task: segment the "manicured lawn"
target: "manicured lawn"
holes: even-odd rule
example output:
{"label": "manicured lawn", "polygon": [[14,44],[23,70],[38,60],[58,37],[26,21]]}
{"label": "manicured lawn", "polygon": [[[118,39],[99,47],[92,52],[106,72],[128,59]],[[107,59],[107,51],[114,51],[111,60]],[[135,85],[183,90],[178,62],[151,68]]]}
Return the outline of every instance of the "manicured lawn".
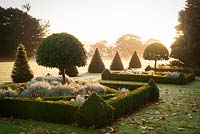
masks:
{"label": "manicured lawn", "polygon": [[0,134],[29,134],[27,133],[34,134],[36,133],[47,134],[55,133],[60,134],[78,134],[82,133],[86,134],[105,133],[111,131],[111,128],[115,129],[113,133],[126,134],[138,133],[139,134],[143,133],[152,134],[162,133],[166,134],[200,134],[200,77],[198,77],[196,81],[191,83],[187,85],[179,85],[157,84],[160,89],[160,100],[156,103],[142,109],[136,113],[132,113],[128,116],[124,117],[119,120],[112,123],[111,125],[101,129],[96,130],[88,129],[83,129],[70,125],[39,122],[28,120],[11,119],[0,118]]}

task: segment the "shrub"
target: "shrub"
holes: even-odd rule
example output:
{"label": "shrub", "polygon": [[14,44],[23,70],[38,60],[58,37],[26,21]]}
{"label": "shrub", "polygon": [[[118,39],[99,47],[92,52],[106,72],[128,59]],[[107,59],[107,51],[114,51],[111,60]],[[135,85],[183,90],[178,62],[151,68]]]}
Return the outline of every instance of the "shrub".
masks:
{"label": "shrub", "polygon": [[[153,79],[156,83],[171,84],[178,84],[183,85],[181,84],[186,84],[191,81],[195,80],[195,75],[193,74],[182,74],[185,75],[186,79],[186,81],[184,79],[182,82],[182,78],[181,77],[175,78],[171,77],[161,76],[145,75],[141,75],[129,74],[122,74],[115,72],[111,72],[111,74],[109,76],[109,80],[126,81],[130,81],[143,82],[147,82],[151,79]],[[104,80],[103,77],[102,79]],[[185,82],[183,82],[184,80]]]}
{"label": "shrub", "polygon": [[37,50],[36,59],[36,60],[39,65],[43,65],[43,66],[52,68],[53,67],[60,69],[62,73],[62,75],[63,85],[65,82],[65,71],[66,67],[67,69],[74,66],[79,66],[77,67],[85,66],[87,57],[86,55],[86,51],[83,45],[77,38],[70,34],[66,33],[57,33],[49,36],[42,41]]}
{"label": "shrub", "polygon": [[74,115],[78,108],[78,105],[66,103],[64,104],[62,103],[37,101],[29,99],[22,99],[17,98],[19,99],[0,99],[0,107],[2,107],[0,110],[0,112],[1,116],[8,117],[13,117],[29,119],[37,120],[42,121],[48,121],[58,123],[72,123],[74,120]]}
{"label": "shrub", "polygon": [[107,80],[109,80],[111,78],[109,77],[111,73],[110,70],[106,69],[102,72],[101,78],[102,76],[102,79]]}
{"label": "shrub", "polygon": [[149,71],[152,70],[151,66],[149,64],[145,69],[145,71]]}
{"label": "shrub", "polygon": [[154,80],[152,78],[148,83],[151,87],[152,92],[151,93],[151,97],[153,101],[157,101],[159,97],[159,90]]}
{"label": "shrub", "polygon": [[155,65],[154,67],[156,71],[156,69],[157,61],[160,60],[168,60],[169,58],[169,53],[167,49],[163,44],[159,43],[155,43],[148,45],[145,49],[143,54],[143,58],[147,60],[153,60],[155,61]]}
{"label": "shrub", "polygon": [[110,122],[113,118],[113,108],[103,100],[100,96],[95,93],[92,93],[92,94],[82,105],[77,111],[75,115],[75,122],[82,126],[87,126],[87,127],[91,126],[97,128],[101,127]]}
{"label": "shrub", "polygon": [[110,66],[110,70],[123,70],[124,68],[120,57],[118,52],[117,51],[114,57]]}
{"label": "shrub", "polygon": [[33,77],[33,73],[30,69],[30,65],[29,67],[26,51],[25,48],[23,44],[19,44],[17,49],[15,62],[14,65],[11,76],[13,81],[14,82],[19,83],[26,82],[32,79]]}
{"label": "shrub", "polygon": [[129,63],[129,68],[141,68],[142,66],[139,58],[136,51],[135,50],[134,54],[133,54],[131,59]]}
{"label": "shrub", "polygon": [[105,70],[105,67],[100,55],[99,52],[98,48],[96,48],[95,52],[90,63],[88,68],[88,72],[93,73],[100,73]]}
{"label": "shrub", "polygon": [[16,90],[12,90],[9,86],[8,89],[0,89],[0,99],[7,97],[18,97],[18,94]]}
{"label": "shrub", "polygon": [[[79,74],[78,70],[76,66],[72,67],[67,68],[69,69],[66,68],[65,70],[65,74],[66,74],[71,77],[75,77]],[[62,72],[59,68],[59,75],[62,75]]]}
{"label": "shrub", "polygon": [[[122,116],[133,111],[137,110],[142,106],[147,103],[150,103],[155,101],[158,100],[157,91],[154,89],[152,90],[153,86],[152,88],[150,85],[144,85],[132,91],[131,92],[125,95],[120,95],[112,98],[106,101],[115,109],[114,112],[114,118],[117,118]],[[157,95],[154,95],[155,94]]]}

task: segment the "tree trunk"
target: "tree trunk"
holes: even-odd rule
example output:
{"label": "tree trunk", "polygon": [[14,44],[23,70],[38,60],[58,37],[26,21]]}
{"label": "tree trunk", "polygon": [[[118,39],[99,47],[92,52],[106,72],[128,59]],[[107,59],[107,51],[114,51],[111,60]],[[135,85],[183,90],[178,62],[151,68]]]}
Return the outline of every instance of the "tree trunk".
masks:
{"label": "tree trunk", "polygon": [[157,60],[155,60],[154,71],[156,71]]}
{"label": "tree trunk", "polygon": [[60,69],[62,74],[62,84],[64,85],[66,83],[65,74],[65,69]]}

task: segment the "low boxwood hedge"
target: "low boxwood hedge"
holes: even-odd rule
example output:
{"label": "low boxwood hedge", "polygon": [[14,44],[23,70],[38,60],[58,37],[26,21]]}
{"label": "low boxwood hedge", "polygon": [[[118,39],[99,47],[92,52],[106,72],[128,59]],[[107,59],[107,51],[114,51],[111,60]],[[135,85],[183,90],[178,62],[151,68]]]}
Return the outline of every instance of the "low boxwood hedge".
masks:
{"label": "low boxwood hedge", "polygon": [[122,81],[108,80],[99,80],[99,83],[105,86],[107,86],[114,89],[125,88],[131,90],[133,90],[141,86],[141,83],[132,82]]}
{"label": "low boxwood hedge", "polygon": [[111,80],[124,81],[128,81],[143,82],[147,82],[152,79],[157,83],[168,84],[175,84],[184,85],[191,81],[195,80],[195,75],[191,73],[189,74],[183,74],[183,73],[179,76],[182,76],[177,78],[161,76],[145,75],[126,74],[116,72],[112,72],[104,74],[104,71],[102,74],[102,80]]}
{"label": "low boxwood hedge", "polygon": [[147,103],[153,102],[158,100],[159,98],[159,91],[157,87],[154,82],[150,82],[149,85],[144,85],[132,91],[126,95],[120,95],[116,97],[110,98],[112,99],[107,100],[108,104],[110,104],[114,109],[114,118],[117,118],[126,114],[132,111],[138,110],[140,107]]}
{"label": "low boxwood hedge", "polygon": [[45,121],[60,123],[70,123],[74,121],[74,115],[79,106],[74,104],[64,104],[53,102],[49,102],[37,101],[30,99],[22,99],[16,98],[18,99],[0,99],[0,107],[1,107],[0,111],[0,115],[7,117],[13,117],[29,119]]}
{"label": "low boxwood hedge", "polygon": [[[114,94],[103,95],[100,97],[104,97],[108,100],[99,99],[107,102],[104,104],[108,104],[111,108],[113,112],[112,114],[104,113],[103,112],[111,112],[109,109],[105,110],[106,105],[102,105],[101,101],[99,101],[101,104],[94,104],[99,108],[93,108],[93,113],[97,112],[97,111],[94,110],[98,110],[99,115],[103,115],[101,116],[104,117],[108,118],[101,123],[101,122],[97,121],[97,125],[93,120],[95,119],[91,118],[87,119],[87,115],[91,114],[86,110],[89,108],[83,108],[84,114],[84,121],[81,120],[80,115],[82,116],[82,112],[78,114],[75,116],[77,112],[81,105],[78,105],[70,103],[62,103],[54,101],[36,101],[35,99],[21,98],[17,98],[13,99],[9,98],[0,99],[0,115],[6,117],[15,117],[20,118],[29,119],[59,123],[74,123],[75,121],[83,125],[85,125],[81,123],[85,121],[88,122],[93,122],[92,124],[88,123],[86,126],[90,126],[100,127],[110,122],[112,118],[112,117],[117,118],[132,111],[136,110],[143,105],[147,103],[157,101],[159,97],[159,91],[157,87],[154,82],[155,81],[151,81],[149,84],[143,85],[132,91],[126,94],[116,91],[114,91],[119,93]],[[103,109],[103,111],[99,111],[101,109]],[[101,106],[101,108],[98,107]],[[135,86],[136,87],[139,85]],[[94,95],[93,98],[94,100]],[[93,100],[91,103],[92,104]]]}
{"label": "low boxwood hedge", "polygon": [[[191,72],[195,74],[196,76],[200,76],[200,68],[196,68],[186,67],[170,66],[165,66],[167,67],[161,67],[156,69],[156,71],[165,72],[178,72],[187,73],[191,73]],[[155,70],[154,67],[152,67],[148,65],[145,69],[145,71]]]}

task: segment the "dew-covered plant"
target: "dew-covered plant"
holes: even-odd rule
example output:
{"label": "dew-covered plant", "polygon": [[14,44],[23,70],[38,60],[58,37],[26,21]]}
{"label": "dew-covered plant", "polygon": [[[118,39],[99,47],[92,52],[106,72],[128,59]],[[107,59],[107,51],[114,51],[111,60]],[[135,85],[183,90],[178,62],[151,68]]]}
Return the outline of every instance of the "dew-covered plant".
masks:
{"label": "dew-covered plant", "polygon": [[71,102],[77,104],[83,104],[85,101],[86,100],[84,96],[78,95],[77,95],[75,99],[71,99]]}
{"label": "dew-covered plant", "polygon": [[68,79],[68,83],[67,83],[63,85],[61,79],[61,78],[54,77],[48,76],[47,78],[45,77],[37,77],[30,81],[27,85],[27,89],[25,89],[22,93],[23,96],[28,97],[43,97],[60,96],[64,96],[80,94],[81,95],[87,95],[93,93],[91,92],[104,93],[106,92],[106,87],[103,86],[98,83],[94,82],[88,82],[74,81],[70,78]]}
{"label": "dew-covered plant", "polygon": [[167,72],[166,75],[166,77],[177,78],[179,77],[180,73],[181,72]]}
{"label": "dew-covered plant", "polygon": [[18,94],[16,90],[12,90],[9,86],[7,89],[0,89],[0,100],[1,98],[10,97],[18,97]]}

